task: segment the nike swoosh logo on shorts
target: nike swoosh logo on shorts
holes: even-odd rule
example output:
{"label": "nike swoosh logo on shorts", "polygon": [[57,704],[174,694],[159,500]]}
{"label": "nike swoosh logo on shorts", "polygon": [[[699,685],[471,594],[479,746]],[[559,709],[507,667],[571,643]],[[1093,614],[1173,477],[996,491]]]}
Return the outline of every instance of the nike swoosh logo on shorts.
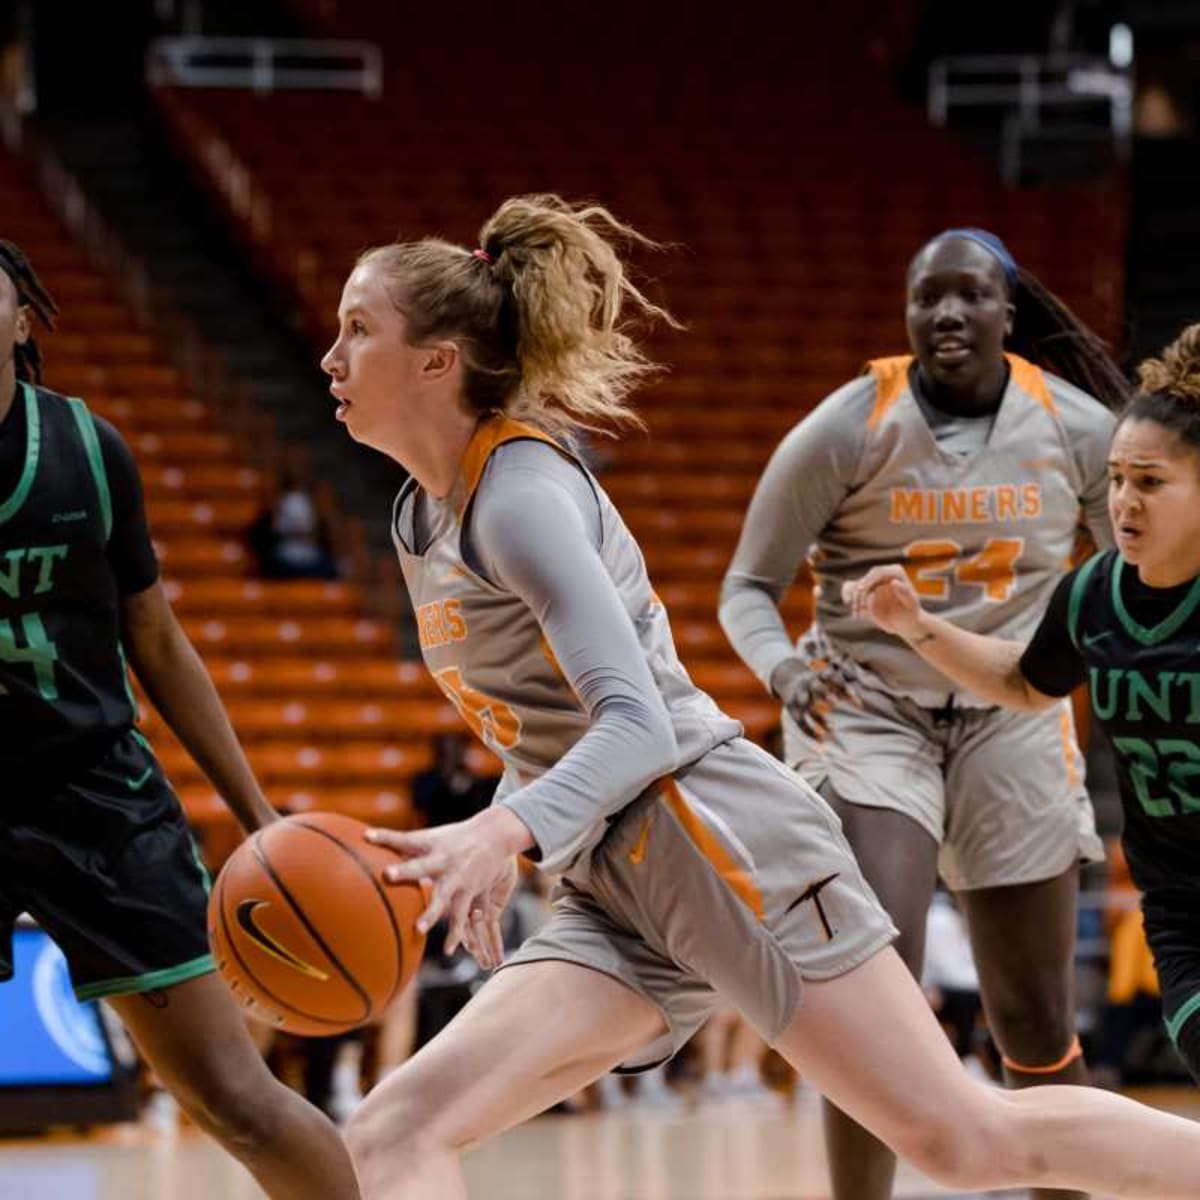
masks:
{"label": "nike swoosh logo on shorts", "polygon": [[1112,635],[1112,631],[1106,631],[1093,635],[1084,635],[1082,639],[1082,643],[1085,648],[1089,648],[1097,644]]}
{"label": "nike swoosh logo on shorts", "polygon": [[127,777],[126,781],[128,786],[133,790],[138,790],[142,788],[150,778],[153,773],[153,767],[148,767],[139,777]]}
{"label": "nike swoosh logo on shorts", "polygon": [[308,963],[282,945],[279,941],[259,927],[255,915],[257,909],[269,905],[268,900],[248,899],[239,903],[236,910],[236,918],[239,925],[249,938],[265,952],[308,977],[324,982],[329,980],[329,975]]}
{"label": "nike swoosh logo on shorts", "polygon": [[628,855],[630,863],[636,866],[641,864],[645,859],[652,822],[653,814],[652,812],[645,817],[637,842]]}

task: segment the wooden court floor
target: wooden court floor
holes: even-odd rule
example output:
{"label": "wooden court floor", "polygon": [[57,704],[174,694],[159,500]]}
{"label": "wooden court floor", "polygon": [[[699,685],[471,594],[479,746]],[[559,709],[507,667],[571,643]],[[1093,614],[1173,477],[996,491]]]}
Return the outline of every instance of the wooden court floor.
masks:
{"label": "wooden court floor", "polygon": [[[492,1200],[823,1200],[828,1197],[818,1102],[811,1094],[802,1092],[793,1106],[730,1103],[673,1112],[637,1109],[581,1116],[549,1116],[533,1121],[474,1153],[467,1161],[472,1198]],[[0,1141],[0,1199],[18,1200],[261,1200],[261,1194],[243,1170],[205,1139],[191,1131],[165,1132],[132,1124],[84,1138],[60,1134],[40,1140]],[[1183,1091],[1148,1095],[1144,1099],[1200,1119],[1200,1095]],[[949,1195],[905,1167],[897,1194],[905,1200]]]}

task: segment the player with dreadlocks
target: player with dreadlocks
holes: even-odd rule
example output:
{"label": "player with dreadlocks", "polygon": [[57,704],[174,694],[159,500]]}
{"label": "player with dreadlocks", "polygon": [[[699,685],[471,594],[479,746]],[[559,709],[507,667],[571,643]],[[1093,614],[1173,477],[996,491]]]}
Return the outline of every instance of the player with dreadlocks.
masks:
{"label": "player with dreadlocks", "polygon": [[41,380],[42,355],[39,347],[31,332],[29,318],[31,312],[48,331],[54,330],[58,307],[38,277],[22,250],[13,243],[0,239],[0,268],[8,277],[16,291],[16,302],[18,306],[18,333],[21,339],[13,342],[11,353],[17,379],[39,384]]}
{"label": "player with dreadlocks", "polygon": [[[987,231],[954,228],[921,247],[908,268],[906,319],[912,355],[873,360],[863,375],[831,395],[786,436],[760,480],[722,593],[721,620],[735,648],[782,704],[787,760],[836,807],[864,872],[900,930],[899,951],[919,978],[926,917],[939,872],[958,895],[969,925],[989,1023],[1003,1053],[1009,1086],[1083,1080],[1084,1070],[1073,1021],[1072,974],[1078,863],[1101,856],[1066,700],[1039,714],[1005,712],[925,663],[911,648],[845,607],[840,584],[881,563],[902,563],[925,602],[966,628],[1022,640],[1031,633],[1070,556],[1081,522],[1101,548],[1113,545],[1106,509],[1106,450],[1127,385],[1098,339]],[[894,1159],[877,1140],[831,1109],[826,1130],[838,1200],[882,1200],[891,1195]],[[815,624],[797,646],[785,630],[777,605],[811,551],[819,584]]]}
{"label": "player with dreadlocks", "polygon": [[166,601],[148,531],[138,471],[117,431],[83,404],[40,386],[42,355],[32,336],[33,319],[52,330],[57,307],[19,247],[0,243],[0,445],[0,906],[0,981],[12,977],[12,928],[18,913],[30,912],[64,951],[79,999],[104,998],[117,1013],[156,1073],[193,1119],[242,1161],[275,1200],[354,1200],[359,1194],[352,1166],[337,1131],[325,1117],[271,1075],[250,1040],[240,1009],[215,974],[206,939],[206,882],[179,802],[137,729],[124,659],[246,830],[277,819],[257,785],[211,681]]}

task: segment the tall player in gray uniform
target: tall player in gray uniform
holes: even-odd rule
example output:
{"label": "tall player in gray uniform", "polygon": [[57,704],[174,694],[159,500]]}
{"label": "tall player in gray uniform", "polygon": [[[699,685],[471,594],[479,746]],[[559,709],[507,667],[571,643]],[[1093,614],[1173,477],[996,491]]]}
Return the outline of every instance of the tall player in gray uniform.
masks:
{"label": "tall player in gray uniform", "polygon": [[[1099,340],[1012,258],[995,235],[971,229],[946,231],[919,250],[908,271],[907,328],[913,356],[873,360],[864,374],[829,397],[784,438],[758,484],[722,594],[720,619],[736,650],[784,706],[785,757],[838,811],[865,875],[900,929],[898,952],[919,978],[927,913],[939,871],[959,896],[970,928],[986,1011],[1012,1087],[1085,1079],[1073,1019],[1073,953],[1078,864],[1101,856],[1067,700],[1036,715],[1006,712],[958,687],[899,640],[847,611],[840,584],[881,563],[903,563],[925,602],[967,629],[1020,639],[1030,635],[1069,559],[1081,523],[1102,549],[1113,544],[1106,511],[1106,451],[1114,420],[1109,410],[1127,390]],[[882,1200],[891,1195],[895,1158],[864,1130],[831,1109],[825,1125],[838,1200]],[[777,605],[811,553],[818,583],[815,624],[797,646],[784,627]]]}
{"label": "tall player in gray uniform", "polygon": [[[394,507],[394,533],[430,671],[507,769],[498,803],[470,820],[419,833],[371,835],[399,852],[391,877],[431,881],[425,927],[441,915],[486,967],[500,963],[498,918],[514,884],[516,854],[528,853],[567,879],[551,917],[445,1031],[371,1093],[346,1132],[366,1194],[374,1200],[462,1200],[461,1150],[548,1107],[618,1065],[643,1066],[669,1056],[703,1021],[720,996],[734,1004],[804,1075],[929,1173],[970,1188],[1022,1182],[1104,1186],[1112,1195],[1179,1200],[1200,1192],[1200,1127],[1100,1092],[1059,1088],[1008,1099],[969,1079],[890,943],[895,932],[861,875],[828,805],[780,764],[741,738],[738,726],[691,684],[675,653],[666,614],[652,591],[639,549],[598,483],[555,435],[630,419],[621,397],[649,367],[618,324],[623,307],[658,314],[627,281],[608,237],[626,232],[602,208],[575,210],[554,196],[510,199],[484,226],[477,252],[434,240],[375,249],[360,260],[343,289],[337,340],[323,361],[350,434],[399,461],[413,476]],[[1132,1168],[1125,1147],[1136,1139],[1145,1150]]]}

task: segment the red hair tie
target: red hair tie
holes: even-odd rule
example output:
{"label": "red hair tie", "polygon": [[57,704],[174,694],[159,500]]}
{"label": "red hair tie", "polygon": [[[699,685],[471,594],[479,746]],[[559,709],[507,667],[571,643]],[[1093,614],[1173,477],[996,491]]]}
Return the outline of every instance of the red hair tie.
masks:
{"label": "red hair tie", "polygon": [[481,260],[490,266],[494,266],[494,259],[487,251],[481,248],[477,248],[471,252],[472,256]]}

